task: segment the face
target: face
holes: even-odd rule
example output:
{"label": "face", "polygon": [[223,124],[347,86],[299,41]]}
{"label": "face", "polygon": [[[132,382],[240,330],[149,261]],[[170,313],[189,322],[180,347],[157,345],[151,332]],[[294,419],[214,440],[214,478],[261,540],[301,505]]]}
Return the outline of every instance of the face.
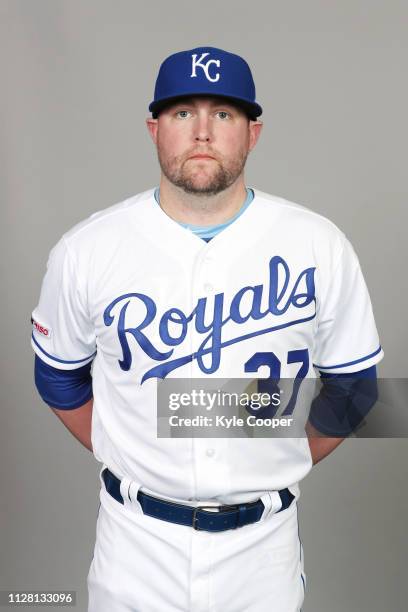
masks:
{"label": "face", "polygon": [[163,174],[173,184],[183,189],[186,193],[208,195],[214,195],[226,189],[242,176],[247,156],[255,145],[262,125],[260,122],[250,121],[242,110],[232,104],[215,97],[197,97],[184,99],[162,110],[157,119],[148,119],[147,123],[152,137],[157,147],[158,157]]}

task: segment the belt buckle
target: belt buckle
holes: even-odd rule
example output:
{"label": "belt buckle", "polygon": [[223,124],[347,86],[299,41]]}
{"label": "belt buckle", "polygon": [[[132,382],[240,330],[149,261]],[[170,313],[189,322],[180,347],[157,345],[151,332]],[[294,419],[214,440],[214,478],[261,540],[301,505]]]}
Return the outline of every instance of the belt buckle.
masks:
{"label": "belt buckle", "polygon": [[194,507],[193,511],[192,520],[192,525],[193,529],[198,531],[202,530],[197,524],[198,519],[196,515],[199,510],[214,510],[215,507],[218,511],[214,514],[221,512],[222,512],[228,509],[236,509],[239,507],[236,505],[224,505],[226,504],[219,506],[200,506]]}

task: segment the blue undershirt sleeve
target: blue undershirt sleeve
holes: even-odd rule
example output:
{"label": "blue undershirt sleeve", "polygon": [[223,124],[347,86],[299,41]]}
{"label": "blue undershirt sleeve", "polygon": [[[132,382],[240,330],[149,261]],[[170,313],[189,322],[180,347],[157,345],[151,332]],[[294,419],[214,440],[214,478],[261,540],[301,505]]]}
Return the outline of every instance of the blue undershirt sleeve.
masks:
{"label": "blue undershirt sleeve", "polygon": [[44,402],[51,407],[67,410],[78,408],[94,397],[93,396],[92,387],[91,362],[79,368],[68,370],[64,370],[52,367],[35,355],[35,359],[34,376],[37,389]]}
{"label": "blue undershirt sleeve", "polygon": [[368,413],[375,404],[378,398],[377,376],[376,365],[357,372],[336,374],[320,372],[321,376],[322,388],[318,396],[313,400],[309,416],[310,423],[319,431],[327,436],[338,437],[347,437],[361,425]]}

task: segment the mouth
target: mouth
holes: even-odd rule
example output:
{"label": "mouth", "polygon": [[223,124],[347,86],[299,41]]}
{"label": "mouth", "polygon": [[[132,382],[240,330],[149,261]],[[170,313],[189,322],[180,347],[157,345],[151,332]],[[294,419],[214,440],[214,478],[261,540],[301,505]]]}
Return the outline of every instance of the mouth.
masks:
{"label": "mouth", "polygon": [[203,154],[197,154],[187,158],[190,159],[207,160],[214,160],[215,158],[209,155]]}

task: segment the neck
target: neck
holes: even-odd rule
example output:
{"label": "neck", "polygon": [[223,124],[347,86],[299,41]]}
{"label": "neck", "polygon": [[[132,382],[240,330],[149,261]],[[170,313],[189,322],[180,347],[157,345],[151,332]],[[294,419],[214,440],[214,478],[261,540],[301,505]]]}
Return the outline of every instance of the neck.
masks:
{"label": "neck", "polygon": [[160,205],[166,214],[176,221],[196,225],[214,225],[225,222],[232,217],[239,211],[245,200],[246,196],[246,190],[242,174],[233,184],[223,191],[215,195],[199,194],[190,194],[170,183],[166,177],[162,175],[160,183]]}

